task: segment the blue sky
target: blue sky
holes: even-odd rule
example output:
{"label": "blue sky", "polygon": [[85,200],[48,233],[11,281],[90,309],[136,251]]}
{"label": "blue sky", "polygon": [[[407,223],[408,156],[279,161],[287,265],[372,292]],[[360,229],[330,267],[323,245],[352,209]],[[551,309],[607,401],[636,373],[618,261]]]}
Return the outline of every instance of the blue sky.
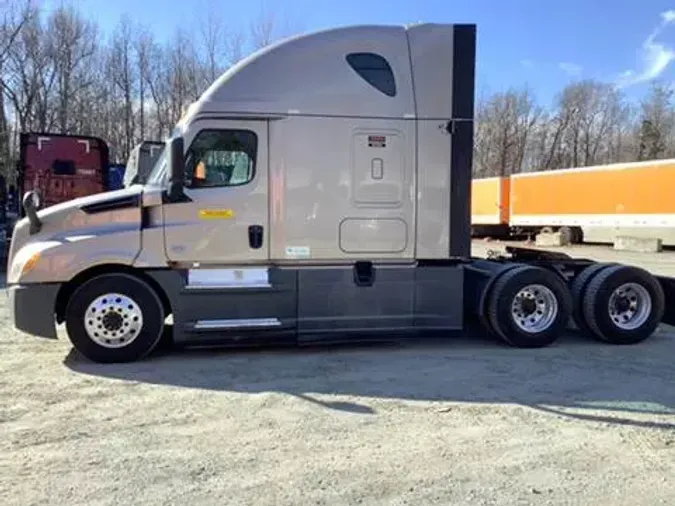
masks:
{"label": "blue sky", "polygon": [[[295,31],[305,31],[337,25],[368,23],[382,24],[420,22],[472,22],[478,25],[477,87],[480,94],[525,84],[529,85],[543,104],[548,105],[558,90],[571,79],[594,78],[619,83],[629,97],[639,97],[654,78],[670,81],[675,77],[675,0],[461,0],[342,0],[335,2],[303,0],[152,0],[71,0],[108,32],[125,12],[150,27],[161,40],[170,35],[177,26],[195,27],[204,18],[205,6],[217,8],[227,26],[245,29],[263,10],[275,13]],[[64,0],[42,0],[48,6]]]}

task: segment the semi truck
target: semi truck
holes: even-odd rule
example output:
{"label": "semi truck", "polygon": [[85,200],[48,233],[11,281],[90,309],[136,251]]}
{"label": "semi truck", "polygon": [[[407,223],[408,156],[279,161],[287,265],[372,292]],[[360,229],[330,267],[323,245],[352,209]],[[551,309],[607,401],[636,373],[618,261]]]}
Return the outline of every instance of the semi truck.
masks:
{"label": "semi truck", "polygon": [[470,233],[476,39],[476,25],[423,23],[403,26],[346,26],[295,36],[257,51],[230,68],[207,89],[176,125],[146,181],[120,190],[79,198],[42,209],[31,191],[22,197],[27,216],[16,225],[8,260],[8,289],[13,325],[27,334],[56,340],[61,323],[75,350],[94,362],[124,362],[144,359],[158,344],[171,315],[174,342],[186,345],[289,343],[295,345],[455,334],[479,324],[510,346],[528,348],[550,346],[566,331],[572,318],[585,333],[609,344],[634,344],[649,338],[660,323],[673,323],[674,280],[633,266],[596,262],[552,252],[513,248],[487,258],[472,257]]}
{"label": "semi truck", "polygon": [[509,176],[474,179],[472,185],[472,225],[477,234],[503,237],[544,232],[560,232],[568,242],[579,243],[586,239],[595,242],[612,242],[617,235],[657,238],[665,245],[675,246],[675,202],[671,195],[675,180],[675,159],[665,159],[622,163],[544,171],[520,173]]}
{"label": "semi truck", "polygon": [[92,136],[34,132],[25,132],[20,135],[20,148],[18,178],[18,186],[21,193],[37,190],[42,200],[42,205],[46,207],[80,197],[107,191],[109,187],[109,148],[104,140]]}
{"label": "semi truck", "polygon": [[131,152],[126,163],[123,186],[128,187],[134,184],[143,183],[150,172],[159,156],[164,148],[164,144],[158,141],[148,141],[146,140],[136,145]]}
{"label": "semi truck", "polygon": [[[16,165],[16,189],[18,196],[30,191],[40,198],[42,206],[48,206],[80,197],[110,190],[109,146],[102,138],[84,135],[71,135],[48,132],[21,132],[19,140],[19,159]],[[8,204],[5,225],[5,236],[10,238],[17,220],[24,216],[24,208],[13,200]],[[3,251],[9,248],[9,241],[4,241]]]}

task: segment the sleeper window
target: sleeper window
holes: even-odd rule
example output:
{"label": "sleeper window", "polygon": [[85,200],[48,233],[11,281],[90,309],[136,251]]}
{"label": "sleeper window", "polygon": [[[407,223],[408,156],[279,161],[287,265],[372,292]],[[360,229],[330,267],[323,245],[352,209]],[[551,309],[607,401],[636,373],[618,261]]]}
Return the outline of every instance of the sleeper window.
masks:
{"label": "sleeper window", "polygon": [[254,132],[244,130],[202,130],[196,137],[192,143],[186,160],[187,178],[186,184],[191,187],[217,187],[238,186],[246,184],[253,180],[255,171],[255,162],[257,146],[257,138]]}
{"label": "sleeper window", "polygon": [[372,53],[351,53],[346,58],[348,63],[352,68],[356,72],[366,81],[375,88],[381,92],[391,97],[396,96],[396,85],[393,71],[386,59],[379,55]]}

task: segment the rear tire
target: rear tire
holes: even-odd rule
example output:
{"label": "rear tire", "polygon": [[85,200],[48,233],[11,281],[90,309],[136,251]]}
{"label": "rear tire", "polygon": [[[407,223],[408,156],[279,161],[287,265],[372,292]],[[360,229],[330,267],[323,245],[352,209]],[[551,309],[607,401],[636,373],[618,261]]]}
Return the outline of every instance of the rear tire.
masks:
{"label": "rear tire", "polygon": [[571,227],[566,226],[562,226],[558,231],[561,237],[562,244],[565,245],[574,243],[574,233]]}
{"label": "rear tire", "polygon": [[572,227],[572,243],[575,244],[582,244],[584,240],[584,236],[583,229],[580,227]]}
{"label": "rear tire", "polygon": [[593,336],[602,341],[613,344],[626,345],[639,343],[652,335],[661,321],[665,308],[665,295],[660,284],[650,273],[638,267],[623,265],[614,265],[603,270],[590,280],[584,296],[582,308],[584,318]]}
{"label": "rear tire", "polygon": [[94,362],[107,363],[129,362],[142,359],[156,347],[162,336],[165,316],[163,306],[158,296],[146,282],[132,275],[121,273],[98,275],[76,288],[66,306],[65,321],[68,336],[75,349],[85,357]]}
{"label": "rear tire", "polygon": [[583,312],[583,307],[586,290],[592,278],[598,274],[603,269],[616,265],[613,263],[594,263],[582,270],[574,279],[571,286],[571,290],[573,307],[573,319],[580,333],[587,335],[594,333],[586,322]]}
{"label": "rear tire", "polygon": [[523,266],[506,272],[497,279],[491,290],[486,308],[488,320],[493,331],[511,346],[523,348],[538,348],[548,346],[557,340],[565,330],[571,314],[571,296],[565,283],[555,274],[542,268],[531,266]]}

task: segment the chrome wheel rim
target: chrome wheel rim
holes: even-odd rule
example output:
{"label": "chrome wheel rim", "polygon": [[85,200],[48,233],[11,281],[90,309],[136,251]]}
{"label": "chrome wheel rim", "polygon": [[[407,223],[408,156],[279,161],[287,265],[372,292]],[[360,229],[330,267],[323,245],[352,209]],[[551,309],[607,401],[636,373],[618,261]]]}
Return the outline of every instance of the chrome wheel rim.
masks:
{"label": "chrome wheel rim", "polygon": [[609,315],[614,324],[619,328],[623,330],[634,330],[640,327],[647,321],[652,310],[652,299],[649,293],[642,285],[635,283],[625,283],[614,290],[609,300],[608,307]]}
{"label": "chrome wheel rim", "polygon": [[559,308],[557,299],[552,290],[545,286],[537,284],[533,284],[524,287],[516,294],[512,302],[511,309],[512,318],[517,326],[525,332],[534,334],[547,330],[553,323],[557,317]]}
{"label": "chrome wheel rim", "polygon": [[109,293],[100,296],[90,303],[85,312],[84,321],[84,327],[90,339],[100,346],[107,348],[121,348],[129,345],[137,338],[141,331],[143,324],[143,314],[138,304],[128,296],[116,293]]}

